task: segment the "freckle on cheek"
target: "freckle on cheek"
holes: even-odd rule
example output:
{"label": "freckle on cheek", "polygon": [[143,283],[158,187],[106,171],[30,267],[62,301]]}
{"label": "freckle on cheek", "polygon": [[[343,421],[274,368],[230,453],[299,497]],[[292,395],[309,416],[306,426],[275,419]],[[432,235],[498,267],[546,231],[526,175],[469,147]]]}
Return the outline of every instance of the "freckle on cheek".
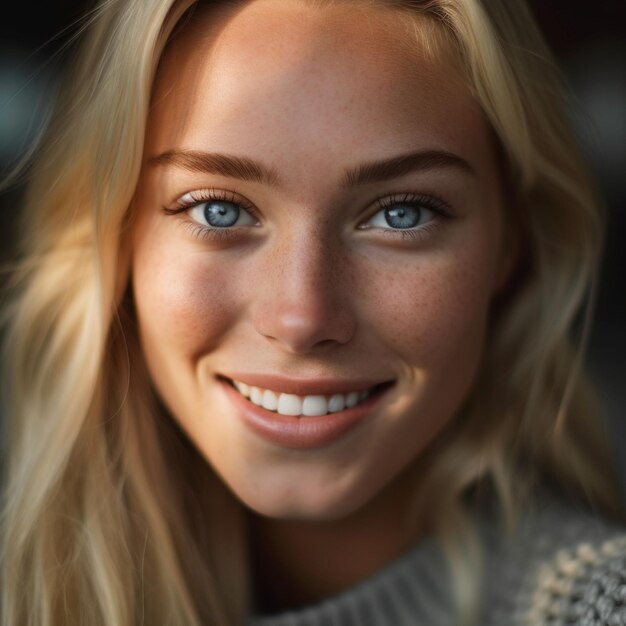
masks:
{"label": "freckle on cheek", "polygon": [[479,321],[476,316],[483,316],[483,308],[481,304],[481,286],[472,281],[470,276],[462,276],[463,272],[446,272],[442,271],[427,275],[397,276],[378,286],[381,305],[379,312],[386,320],[387,337],[405,354],[412,353],[414,358],[421,359],[421,355],[432,359],[432,354],[439,354],[444,360],[454,354],[466,341],[466,335],[477,329],[476,325]]}

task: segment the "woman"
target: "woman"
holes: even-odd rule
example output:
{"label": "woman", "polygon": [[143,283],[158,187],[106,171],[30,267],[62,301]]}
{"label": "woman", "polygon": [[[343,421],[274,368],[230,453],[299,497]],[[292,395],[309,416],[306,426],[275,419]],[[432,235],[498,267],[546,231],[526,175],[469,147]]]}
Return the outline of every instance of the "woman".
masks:
{"label": "woman", "polygon": [[24,253],[7,308],[5,374],[9,410],[2,563],[3,624],[441,624],[622,623],[626,549],[625,518],[610,456],[570,330],[596,274],[603,220],[564,118],[559,80],[524,4],[470,0],[414,2],[267,0],[212,2],[127,0],[102,3],[89,20],[86,36],[36,157],[24,214]]}

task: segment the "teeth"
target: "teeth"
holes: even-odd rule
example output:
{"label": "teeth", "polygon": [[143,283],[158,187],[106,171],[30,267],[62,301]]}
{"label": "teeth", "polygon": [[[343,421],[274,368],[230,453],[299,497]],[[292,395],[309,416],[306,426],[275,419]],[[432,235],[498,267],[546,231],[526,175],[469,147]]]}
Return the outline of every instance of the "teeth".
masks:
{"label": "teeth", "polygon": [[263,397],[263,391],[260,389],[256,387],[252,387],[250,390],[250,398],[252,402],[260,406],[262,405]]}
{"label": "teeth", "polygon": [[366,400],[370,394],[370,388],[359,392],[351,392],[347,394],[335,394],[327,398],[322,395],[310,395],[302,397],[292,394],[277,393],[272,391],[251,386],[237,381],[233,381],[234,386],[244,396],[249,398],[251,402],[268,410],[291,416],[318,416],[341,411],[346,408],[350,408]]}
{"label": "teeth", "polygon": [[302,414],[302,401],[299,396],[290,394],[280,394],[278,401],[277,412],[284,415],[296,416]]}
{"label": "teeth", "polygon": [[273,392],[269,390],[266,390],[263,392],[261,405],[264,409],[275,411],[278,406],[278,400],[277,395]]}
{"label": "teeth", "polygon": [[358,392],[350,392],[346,397],[346,406],[348,407],[352,407],[356,405],[358,401],[358,396],[359,396]]}
{"label": "teeth", "polygon": [[330,399],[328,403],[328,410],[331,412],[336,412],[344,410],[345,406],[345,397],[341,394],[334,394]]}
{"label": "teeth", "polygon": [[302,414],[306,416],[316,416],[325,415],[328,411],[328,403],[324,396],[306,396],[302,403]]}

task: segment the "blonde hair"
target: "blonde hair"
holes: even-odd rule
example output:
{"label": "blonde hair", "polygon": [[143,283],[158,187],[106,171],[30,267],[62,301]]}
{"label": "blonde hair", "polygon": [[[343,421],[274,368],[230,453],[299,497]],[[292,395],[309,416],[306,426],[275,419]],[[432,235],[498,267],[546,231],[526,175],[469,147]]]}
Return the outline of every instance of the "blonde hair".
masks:
{"label": "blonde hair", "polygon": [[[155,400],[138,343],[129,293],[125,232],[139,175],[150,96],[157,65],[169,39],[193,0],[106,0],[87,18],[85,38],[38,150],[25,201],[22,260],[14,275],[5,311],[4,375],[7,412],[1,546],[2,626],[138,625],[230,625],[244,623],[251,604],[245,511]],[[494,306],[480,374],[457,419],[419,460],[415,511],[430,511],[432,529],[439,535],[453,565],[460,609],[471,617],[478,594],[468,570],[477,548],[466,511],[466,493],[480,485],[491,485],[511,525],[538,479],[548,479],[608,516],[622,516],[620,495],[592,394],[581,367],[582,348],[574,348],[570,335],[575,317],[595,283],[603,234],[603,216],[564,118],[564,94],[550,56],[524,3],[490,0],[438,0],[382,2],[407,14],[407,31],[452,43],[469,85],[496,134],[507,165],[503,174],[522,249],[517,274]],[[415,29],[415,15],[441,28]]]}

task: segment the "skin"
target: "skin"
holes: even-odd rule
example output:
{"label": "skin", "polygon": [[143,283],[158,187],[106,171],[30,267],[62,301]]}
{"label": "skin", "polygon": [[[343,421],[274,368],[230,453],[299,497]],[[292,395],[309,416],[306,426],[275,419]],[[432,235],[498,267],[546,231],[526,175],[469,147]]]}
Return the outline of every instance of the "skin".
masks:
{"label": "skin", "polygon": [[[132,280],[142,346],[153,382],[173,416],[236,497],[249,508],[259,590],[267,609],[277,609],[311,602],[346,588],[383,566],[414,542],[421,531],[401,524],[411,492],[410,467],[455,415],[475,378],[484,342],[491,299],[505,284],[514,259],[505,232],[503,197],[492,133],[447,54],[437,62],[398,43],[402,21],[391,9],[314,8],[293,0],[255,0],[228,14],[197,16],[168,49],[159,69],[148,126],[145,159],[132,234]],[[346,437],[316,450],[293,450],[266,442],[244,426],[214,376],[236,370],[279,374],[297,378],[318,377],[396,379],[396,385],[378,409]],[[198,226],[189,212],[166,213],[184,193],[212,189],[234,192],[256,208],[258,215],[250,223],[233,227],[234,237],[218,241],[198,238]],[[273,168],[281,182],[278,187],[149,161],[167,150],[185,148],[253,158]],[[341,185],[344,170],[361,163],[425,149],[448,151],[467,161],[473,173],[458,167],[436,167],[349,189]],[[446,201],[449,218],[424,211],[419,238],[404,238],[389,228],[371,227],[377,199],[410,192]],[[270,573],[276,587],[261,583]]]}

